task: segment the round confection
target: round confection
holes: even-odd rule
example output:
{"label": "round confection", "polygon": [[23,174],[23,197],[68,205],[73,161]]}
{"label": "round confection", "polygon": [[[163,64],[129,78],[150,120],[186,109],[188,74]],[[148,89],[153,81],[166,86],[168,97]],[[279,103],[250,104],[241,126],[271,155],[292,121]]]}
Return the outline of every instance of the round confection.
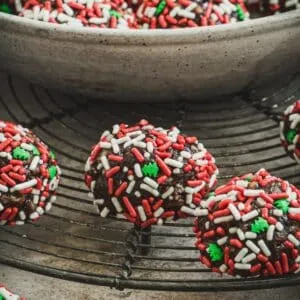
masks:
{"label": "round confection", "polygon": [[85,181],[97,206],[102,217],[111,215],[126,219],[139,225],[143,228],[155,224],[162,224],[164,220],[181,218],[190,215],[197,216],[207,214],[207,210],[198,208],[200,201],[215,184],[218,171],[213,157],[195,137],[182,135],[176,127],[166,130],[162,128],[156,128],[145,120],[141,120],[138,124],[131,126],[124,124],[114,124],[112,131],[105,131],[97,145],[94,146],[85,166]]}
{"label": "round confection", "polygon": [[291,158],[295,159],[297,163],[300,163],[300,99],[293,104],[288,107],[285,111],[282,117],[280,124],[280,137],[282,145],[287,153]]}
{"label": "round confection", "polygon": [[53,152],[49,150],[47,146],[27,128],[8,122],[0,121],[0,225],[21,225],[29,220],[33,221],[38,219],[44,212],[49,210],[56,199],[55,193],[60,179],[60,169],[57,165]]}
{"label": "round confection", "polygon": [[200,204],[209,211],[208,217],[195,220],[194,232],[197,238],[196,247],[201,251],[200,261],[215,272],[246,277],[255,276],[265,276],[282,275],[299,271],[300,263],[300,192],[296,187],[281,179],[270,175],[267,171],[262,169],[255,174],[247,174],[241,177],[235,177],[227,184],[217,188],[213,194],[205,201]]}

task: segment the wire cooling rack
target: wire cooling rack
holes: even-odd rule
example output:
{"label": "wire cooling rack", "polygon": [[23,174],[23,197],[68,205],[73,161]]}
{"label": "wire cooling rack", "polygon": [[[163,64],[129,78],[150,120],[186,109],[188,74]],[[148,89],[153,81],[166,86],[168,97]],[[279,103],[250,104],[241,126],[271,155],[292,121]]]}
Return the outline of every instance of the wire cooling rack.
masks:
{"label": "wire cooling rack", "polygon": [[129,288],[188,291],[212,291],[269,288],[300,284],[300,274],[282,278],[262,279],[237,279],[212,273],[200,264],[198,260],[199,253],[194,246],[194,236],[192,230],[192,219],[181,220],[176,223],[170,222],[163,226],[153,226],[151,230],[141,231],[125,221],[113,219],[100,219],[96,213],[83,182],[83,167],[91,146],[97,141],[102,131],[121,121],[133,123],[142,118],[146,118],[155,124],[168,127],[175,124],[188,134],[197,136],[215,156],[220,170],[220,185],[233,176],[249,172],[254,172],[263,167],[277,176],[283,177],[296,185],[300,185],[299,167],[285,155],[278,138],[278,114],[290,103],[300,96],[300,76],[296,77],[288,86],[265,98],[254,91],[246,96],[222,97],[218,99],[192,103],[179,100],[173,103],[154,104],[112,104],[93,101],[80,96],[72,97],[31,85],[23,81],[0,73],[0,118],[20,123],[32,129],[55,151],[63,171],[63,179],[58,193],[59,199],[51,211],[38,222],[18,227],[0,227],[0,263],[11,265],[22,269],[69,280],[113,287],[119,289]]}

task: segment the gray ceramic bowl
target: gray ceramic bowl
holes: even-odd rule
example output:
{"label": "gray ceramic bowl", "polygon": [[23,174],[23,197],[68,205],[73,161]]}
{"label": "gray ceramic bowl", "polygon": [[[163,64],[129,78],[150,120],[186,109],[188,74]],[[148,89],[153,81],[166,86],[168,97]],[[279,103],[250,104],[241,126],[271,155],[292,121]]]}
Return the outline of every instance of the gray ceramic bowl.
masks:
{"label": "gray ceramic bowl", "polygon": [[75,28],[29,20],[19,17],[0,13],[0,68],[12,74],[20,75],[44,86],[60,89],[69,93],[81,93],[101,99],[124,101],[138,101],[197,100],[205,97],[238,92],[245,88],[279,84],[300,70],[300,9],[286,13],[235,24],[191,29],[163,30],[131,30],[125,31],[110,29]]}

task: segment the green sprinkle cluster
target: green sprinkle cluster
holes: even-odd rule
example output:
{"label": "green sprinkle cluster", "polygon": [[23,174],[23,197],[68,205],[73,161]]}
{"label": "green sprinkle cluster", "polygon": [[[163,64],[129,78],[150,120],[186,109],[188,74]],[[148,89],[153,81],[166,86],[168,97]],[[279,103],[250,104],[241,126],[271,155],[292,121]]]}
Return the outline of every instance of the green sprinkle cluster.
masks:
{"label": "green sprinkle cluster", "polygon": [[155,16],[158,16],[162,13],[166,6],[166,1],[162,0],[157,7],[155,12]]}
{"label": "green sprinkle cluster", "polygon": [[286,137],[286,138],[289,143],[293,143],[293,141],[295,137],[297,134],[297,130],[295,129],[291,129],[287,132]]}
{"label": "green sprinkle cluster", "polygon": [[258,217],[251,225],[251,231],[255,233],[259,233],[257,234],[267,231],[268,227],[269,229],[269,225],[268,223],[264,218]]}
{"label": "green sprinkle cluster", "polygon": [[210,243],[207,248],[206,250],[208,253],[210,257],[210,258],[213,262],[222,260],[224,255],[223,252],[223,251],[220,247],[220,246],[215,243]]}
{"label": "green sprinkle cluster", "polygon": [[275,207],[281,210],[282,210],[282,212],[286,214],[288,212],[289,208],[289,201],[288,203],[287,199],[279,199],[274,202]]}
{"label": "green sprinkle cluster", "polygon": [[142,172],[144,176],[146,176],[157,177],[159,169],[159,168],[156,162],[150,162],[152,163],[145,164],[142,168]]}
{"label": "green sprinkle cluster", "polygon": [[239,21],[244,21],[245,19],[245,15],[243,10],[239,4],[236,6],[237,10],[236,9],[237,16]]}
{"label": "green sprinkle cluster", "polygon": [[30,157],[31,156],[29,152],[26,150],[20,147],[17,147],[13,150],[12,154],[14,159],[23,160],[28,160]]}

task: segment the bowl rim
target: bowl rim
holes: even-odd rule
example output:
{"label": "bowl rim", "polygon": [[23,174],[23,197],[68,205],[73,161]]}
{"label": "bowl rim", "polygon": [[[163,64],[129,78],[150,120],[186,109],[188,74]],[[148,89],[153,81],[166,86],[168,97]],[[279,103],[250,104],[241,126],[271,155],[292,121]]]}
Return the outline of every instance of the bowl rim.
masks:
{"label": "bowl rim", "polygon": [[228,40],[246,37],[250,35],[260,35],[265,34],[271,31],[279,31],[298,26],[300,30],[300,8],[280,14],[233,23],[220,26],[211,26],[191,28],[167,29],[155,29],[151,30],[147,29],[130,30],[110,29],[83,27],[75,27],[67,26],[28,19],[14,15],[0,12],[0,31],[7,31],[19,34],[34,35],[56,40],[73,41],[76,36],[76,42],[93,43],[97,43],[104,40],[107,45],[112,41],[115,44],[129,44],[137,42],[145,44],[157,44],[182,43],[186,42],[190,43],[209,42],[221,40]]}

